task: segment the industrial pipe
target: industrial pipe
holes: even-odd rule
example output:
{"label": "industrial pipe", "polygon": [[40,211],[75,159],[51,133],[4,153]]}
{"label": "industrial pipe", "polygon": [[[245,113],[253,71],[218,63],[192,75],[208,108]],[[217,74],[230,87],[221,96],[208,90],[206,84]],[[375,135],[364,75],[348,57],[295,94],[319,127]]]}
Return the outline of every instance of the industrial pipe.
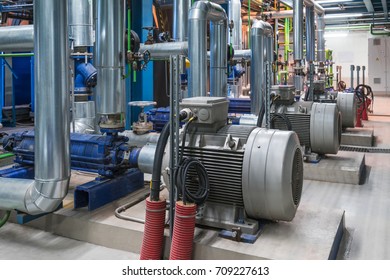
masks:
{"label": "industrial pipe", "polygon": [[69,108],[68,67],[68,61],[67,36],[61,36],[67,33],[67,1],[59,0],[46,1],[42,0],[34,0],[35,56],[35,92],[40,92],[36,96],[35,102],[36,106],[35,123],[36,130],[35,153],[35,180],[0,178],[0,209],[10,210],[14,209],[33,215],[55,211],[68,192],[68,188],[70,176],[70,140],[69,131],[70,127]]}
{"label": "industrial pipe", "polygon": [[317,61],[321,62],[325,62],[325,40],[324,36],[325,28],[325,23],[324,16],[323,14],[317,16]]}
{"label": "industrial pipe", "polygon": [[318,15],[324,15],[325,13],[325,9],[321,6],[314,0],[304,0],[304,3],[306,7],[314,7],[314,12]]}
{"label": "industrial pipe", "polygon": [[251,45],[252,58],[251,77],[256,77],[256,79],[253,79],[251,83],[251,113],[257,115],[259,114],[261,106],[263,106],[263,102],[265,93],[265,65],[264,63],[266,60],[271,58],[271,63],[273,54],[272,49],[272,45],[273,31],[272,26],[268,23],[262,21],[258,21],[253,24],[251,31],[251,35],[252,47]]}
{"label": "industrial pipe", "polygon": [[68,10],[69,39],[72,41],[73,47],[85,47],[94,45],[93,22],[93,13],[92,4],[90,0],[68,0]]}
{"label": "industrial pipe", "polygon": [[106,128],[120,129],[124,127],[124,121],[122,117],[124,113],[125,109],[124,79],[122,77],[124,66],[124,0],[114,0],[110,1],[102,0],[97,0],[97,8],[98,18],[96,32],[96,55],[95,60],[97,72],[97,78],[99,82],[96,87],[96,102],[97,112],[100,116],[100,126]]}
{"label": "industrial pipe", "polygon": [[187,41],[188,39],[188,13],[191,6],[191,1],[189,0],[174,0],[173,9],[174,9],[173,26],[173,39],[177,42]]}
{"label": "industrial pipe", "polygon": [[0,27],[0,52],[11,52],[32,51],[34,48],[34,29],[33,25],[21,25],[19,26],[14,26]]}
{"label": "industrial pipe", "polygon": [[309,61],[314,61],[315,59],[315,17],[314,10],[313,6],[306,6],[306,60]]}
{"label": "industrial pipe", "polygon": [[233,47],[235,51],[237,50],[241,50],[242,48],[242,29],[241,8],[241,1],[239,0],[229,0],[228,5],[228,14],[229,22],[233,21],[234,25],[233,31],[232,32],[232,36],[229,36],[229,42]]}
{"label": "industrial pipe", "polygon": [[293,0],[293,30],[294,34],[293,47],[293,53],[294,61],[299,61],[303,60],[303,0]]}
{"label": "industrial pipe", "polygon": [[226,13],[222,7],[214,3],[206,1],[196,1],[190,10],[189,21],[189,57],[191,64],[189,75],[188,97],[199,96],[206,96],[207,68],[207,22],[211,20],[211,32],[210,36],[212,44],[210,44],[211,53],[210,72],[210,87],[211,95],[216,96],[227,96],[227,77],[225,73],[227,65],[227,46],[226,42],[227,34],[227,17]]}
{"label": "industrial pipe", "polygon": [[161,43],[148,45],[142,44],[140,46],[140,50],[138,50],[142,53],[145,51],[149,51],[152,59],[156,58],[167,59],[172,55],[177,55],[188,56],[188,44],[187,40],[182,42],[175,42]]}

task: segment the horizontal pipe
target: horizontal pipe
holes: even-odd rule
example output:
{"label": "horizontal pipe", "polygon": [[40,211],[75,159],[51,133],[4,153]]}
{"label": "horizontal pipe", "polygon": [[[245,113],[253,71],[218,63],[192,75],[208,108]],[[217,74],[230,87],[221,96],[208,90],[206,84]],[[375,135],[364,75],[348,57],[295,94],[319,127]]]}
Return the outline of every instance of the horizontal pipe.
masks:
{"label": "horizontal pipe", "polygon": [[323,15],[325,12],[324,8],[317,3],[313,0],[304,0],[304,2],[305,6],[309,7],[314,6],[314,10],[317,15]]}
{"label": "horizontal pipe", "polygon": [[33,25],[22,25],[18,26],[14,26],[0,27],[0,52],[31,51],[34,49],[34,30]]}
{"label": "horizontal pipe", "polygon": [[142,44],[141,43],[139,52],[149,51],[151,56],[151,59],[158,58],[168,59],[170,55],[179,55],[188,56],[188,44],[187,40],[182,42],[175,42],[163,43],[148,45]]}
{"label": "horizontal pipe", "polygon": [[8,53],[6,54],[0,54],[0,57],[6,57],[4,58],[11,57],[29,57],[34,56],[34,53]]}

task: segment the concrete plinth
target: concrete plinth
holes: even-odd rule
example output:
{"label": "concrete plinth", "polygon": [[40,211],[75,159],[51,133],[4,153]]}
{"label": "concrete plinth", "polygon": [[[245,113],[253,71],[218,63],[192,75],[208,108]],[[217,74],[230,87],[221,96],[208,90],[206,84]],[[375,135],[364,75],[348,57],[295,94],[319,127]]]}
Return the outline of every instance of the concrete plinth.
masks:
{"label": "concrete plinth", "polygon": [[304,179],[309,180],[313,180],[337,183],[350,184],[361,184],[363,180],[362,176],[364,175],[365,167],[365,153],[343,152],[340,151],[337,155],[328,155],[317,163],[304,163]]}
{"label": "concrete plinth", "polygon": [[374,134],[372,129],[362,128],[347,128],[342,134],[341,141],[341,145],[355,146],[359,146],[372,147],[374,142]]}

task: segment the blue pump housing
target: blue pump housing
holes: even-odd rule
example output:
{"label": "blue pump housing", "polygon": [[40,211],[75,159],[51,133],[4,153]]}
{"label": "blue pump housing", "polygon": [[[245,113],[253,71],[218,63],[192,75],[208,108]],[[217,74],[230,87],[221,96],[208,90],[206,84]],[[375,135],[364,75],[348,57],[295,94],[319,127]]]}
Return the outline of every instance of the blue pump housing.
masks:
{"label": "blue pump housing", "polygon": [[[100,176],[111,177],[123,173],[130,168],[137,167],[137,162],[140,149],[130,147],[127,142],[128,138],[117,134],[105,135],[81,134],[77,133],[71,133],[71,168],[73,169],[91,172],[97,172]],[[16,133],[9,137],[4,144],[9,147],[13,147],[12,151],[15,155],[15,162],[24,165],[34,165],[34,131],[27,131],[29,132]],[[10,141],[13,142],[10,146]]]}
{"label": "blue pump housing", "polygon": [[95,87],[97,83],[97,71],[95,67],[90,63],[89,62],[85,63],[85,59],[84,58],[75,60],[75,67],[76,71],[75,78],[75,94],[80,94],[91,93],[91,88]]}

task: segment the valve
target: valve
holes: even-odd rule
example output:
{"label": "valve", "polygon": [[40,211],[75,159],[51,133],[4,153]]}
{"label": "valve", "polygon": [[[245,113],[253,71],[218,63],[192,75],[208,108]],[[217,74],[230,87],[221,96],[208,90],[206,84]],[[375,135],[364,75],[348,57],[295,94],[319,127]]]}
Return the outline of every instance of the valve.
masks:
{"label": "valve", "polygon": [[156,27],[152,26],[149,26],[141,28],[148,31],[147,38],[146,42],[145,40],[145,45],[155,44],[154,43],[153,30],[157,29]]}
{"label": "valve", "polygon": [[141,111],[138,116],[138,121],[133,123],[133,132],[138,135],[145,134],[153,130],[153,124],[152,122],[148,122],[147,117],[147,116],[144,111],[144,108],[148,106],[155,106],[157,103],[153,101],[133,101],[128,103],[128,105],[135,107],[140,107]]}

